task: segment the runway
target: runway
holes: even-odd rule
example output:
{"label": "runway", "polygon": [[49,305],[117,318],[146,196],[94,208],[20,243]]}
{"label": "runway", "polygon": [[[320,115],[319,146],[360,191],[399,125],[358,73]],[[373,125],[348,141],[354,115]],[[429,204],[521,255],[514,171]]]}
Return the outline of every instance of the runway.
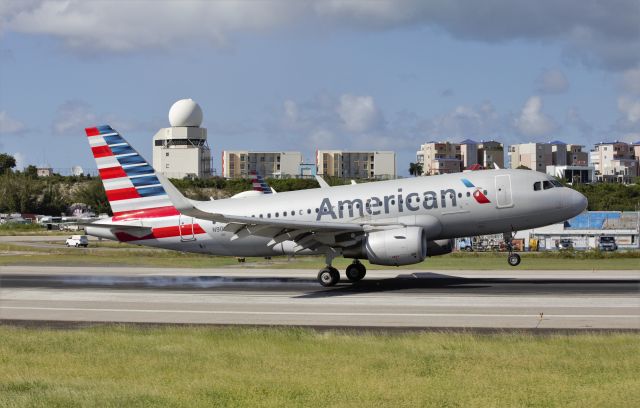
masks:
{"label": "runway", "polygon": [[335,327],[582,329],[640,329],[640,271],[468,271],[370,270],[365,280],[354,284],[343,282],[332,288],[323,288],[315,280],[316,272],[311,270],[241,269],[199,269],[86,267],[11,266],[0,269],[0,321],[117,322],[268,325]]}

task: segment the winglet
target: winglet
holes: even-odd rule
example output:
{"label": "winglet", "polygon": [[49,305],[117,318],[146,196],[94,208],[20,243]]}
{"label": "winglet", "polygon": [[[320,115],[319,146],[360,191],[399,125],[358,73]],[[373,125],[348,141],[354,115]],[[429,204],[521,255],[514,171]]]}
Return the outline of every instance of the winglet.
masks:
{"label": "winglet", "polygon": [[320,186],[320,188],[330,188],[330,186],[321,176],[317,175],[315,175],[316,180]]}
{"label": "winglet", "polygon": [[498,164],[494,162],[493,164],[495,169],[499,169],[498,170],[501,168],[497,165]]}

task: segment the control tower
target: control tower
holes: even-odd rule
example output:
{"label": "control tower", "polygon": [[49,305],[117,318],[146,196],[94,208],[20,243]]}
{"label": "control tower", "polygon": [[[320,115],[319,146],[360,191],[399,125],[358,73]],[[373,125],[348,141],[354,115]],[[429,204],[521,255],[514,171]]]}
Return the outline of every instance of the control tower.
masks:
{"label": "control tower", "polygon": [[170,178],[205,178],[211,176],[211,153],[207,141],[207,129],[201,127],[203,116],[202,110],[198,104],[191,99],[183,99],[174,103],[170,109],[168,117],[171,127],[160,129],[153,138],[153,166],[155,170]]}

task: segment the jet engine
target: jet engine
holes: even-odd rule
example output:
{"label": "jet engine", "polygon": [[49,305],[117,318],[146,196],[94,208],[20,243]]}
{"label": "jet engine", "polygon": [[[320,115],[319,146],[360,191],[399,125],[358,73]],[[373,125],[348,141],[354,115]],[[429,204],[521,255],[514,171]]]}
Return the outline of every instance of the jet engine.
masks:
{"label": "jet engine", "polygon": [[407,227],[373,232],[369,233],[364,243],[363,253],[371,264],[395,266],[414,264],[423,261],[427,255],[427,245],[426,234],[423,227]]}

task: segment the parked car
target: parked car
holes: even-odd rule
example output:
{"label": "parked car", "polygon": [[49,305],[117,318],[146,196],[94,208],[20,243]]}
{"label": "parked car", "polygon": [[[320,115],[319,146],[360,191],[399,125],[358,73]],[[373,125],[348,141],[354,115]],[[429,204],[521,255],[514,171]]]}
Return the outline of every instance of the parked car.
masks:
{"label": "parked car", "polygon": [[66,246],[69,247],[87,247],[89,243],[88,241],[88,237],[85,235],[73,235],[67,239],[66,242]]}
{"label": "parked car", "polygon": [[558,248],[561,250],[568,250],[573,249],[573,241],[570,239],[560,239],[558,244]]}
{"label": "parked car", "polygon": [[615,237],[611,236],[601,236],[599,239],[599,246],[598,246],[600,251],[614,251],[618,249],[618,247],[615,241]]}

